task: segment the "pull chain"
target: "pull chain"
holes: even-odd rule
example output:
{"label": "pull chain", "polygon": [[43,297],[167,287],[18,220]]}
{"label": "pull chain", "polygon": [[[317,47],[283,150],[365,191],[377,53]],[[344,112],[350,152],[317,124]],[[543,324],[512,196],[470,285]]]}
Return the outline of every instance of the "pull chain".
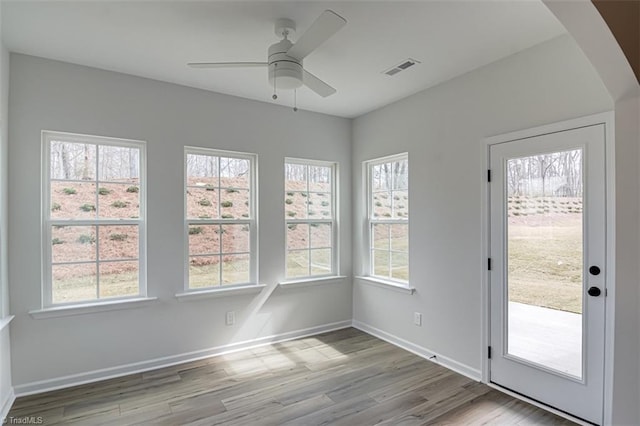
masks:
{"label": "pull chain", "polygon": [[297,91],[298,90],[294,89],[294,106],[293,111],[296,112],[298,111],[297,104]]}
{"label": "pull chain", "polygon": [[279,97],[277,96],[276,91],[277,73],[277,68],[278,64],[276,62],[274,65],[274,80],[273,84],[274,90],[274,94],[272,95],[272,99],[275,100]]}

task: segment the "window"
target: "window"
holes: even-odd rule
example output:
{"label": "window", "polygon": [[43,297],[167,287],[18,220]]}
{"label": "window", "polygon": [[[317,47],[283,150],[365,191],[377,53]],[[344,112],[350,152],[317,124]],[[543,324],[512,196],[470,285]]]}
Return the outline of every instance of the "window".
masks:
{"label": "window", "polygon": [[368,274],[373,277],[389,280],[408,285],[409,277],[408,249],[409,243],[409,228],[408,155],[403,154],[375,160],[365,163],[367,172],[368,230],[369,234],[368,265]]}
{"label": "window", "polygon": [[51,132],[43,132],[44,155],[43,228],[44,248],[44,306],[94,302],[109,299],[137,297],[145,294],[145,199],[144,166],[145,146],[143,142]]}
{"label": "window", "polygon": [[332,163],[303,160],[287,159],[285,163],[285,197],[286,245],[286,279],[296,279],[334,275],[337,273],[337,251],[335,243],[337,231],[336,220],[336,165]]}
{"label": "window", "polygon": [[185,148],[185,205],[187,249],[186,276],[186,290],[210,289],[221,286],[252,284],[257,282],[257,242],[255,194],[255,156],[246,154],[195,148]]}

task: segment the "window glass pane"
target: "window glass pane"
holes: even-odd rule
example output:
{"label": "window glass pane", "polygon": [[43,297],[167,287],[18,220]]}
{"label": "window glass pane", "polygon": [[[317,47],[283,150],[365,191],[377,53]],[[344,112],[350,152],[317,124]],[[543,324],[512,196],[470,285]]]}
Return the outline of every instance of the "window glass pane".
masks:
{"label": "window glass pane", "polygon": [[296,192],[288,191],[285,195],[285,211],[286,219],[307,219],[307,211],[309,198],[309,194],[303,191],[301,192]]}
{"label": "window glass pane", "polygon": [[371,182],[373,191],[386,191],[391,189],[392,185],[392,180],[391,165],[392,164],[388,163],[381,164],[375,165],[371,167]]}
{"label": "window glass pane", "polygon": [[220,285],[220,256],[195,256],[189,258],[189,289],[202,288]]}
{"label": "window glass pane", "polygon": [[308,167],[305,165],[286,163],[285,166],[285,190],[288,191],[299,192],[308,190],[307,185]]}
{"label": "window glass pane", "polygon": [[93,300],[97,298],[97,268],[95,262],[90,264],[52,265],[52,293],[53,303],[66,303]]}
{"label": "window glass pane", "polygon": [[392,195],[393,203],[393,218],[408,218],[408,191],[393,191]]}
{"label": "window glass pane", "polygon": [[408,252],[408,225],[404,224],[395,224],[390,226],[391,250],[398,251]]}
{"label": "window glass pane", "polygon": [[225,189],[221,189],[220,217],[223,219],[242,219],[250,217],[250,199],[248,190],[241,190],[230,188]]}
{"label": "window glass pane", "polygon": [[408,281],[409,276],[408,271],[408,253],[404,252],[391,252],[391,278],[399,280]]}
{"label": "window glass pane", "polygon": [[309,247],[309,225],[303,224],[288,224],[287,229],[287,249],[291,250],[294,249],[305,249]]}
{"label": "window glass pane", "polygon": [[54,141],[50,144],[50,179],[77,180],[96,181],[96,146],[92,144],[88,144]]}
{"label": "window glass pane", "polygon": [[96,184],[93,182],[75,182],[51,181],[51,219],[95,219],[97,214],[96,197]]}
{"label": "window glass pane", "polygon": [[202,224],[200,225],[190,225],[188,229],[189,247],[189,254],[216,254],[220,252],[220,225],[208,225]]}
{"label": "window glass pane", "polygon": [[389,252],[381,250],[372,250],[373,275],[384,277],[390,277],[389,260]]}
{"label": "window glass pane", "polygon": [[250,189],[250,162],[246,159],[230,158],[220,157],[220,184],[221,188]]}
{"label": "window glass pane", "polygon": [[204,219],[218,219],[218,190],[211,188],[188,188],[186,196],[187,210],[187,217],[190,219],[195,219],[199,218]]}
{"label": "window glass pane", "polygon": [[392,162],[391,165],[393,177],[393,188],[397,190],[408,190],[408,159]]}
{"label": "window glass pane", "polygon": [[56,263],[63,262],[72,262],[91,261],[96,259],[96,230],[94,226],[65,226],[52,226],[52,262]]}
{"label": "window glass pane", "polygon": [[248,253],[250,250],[250,245],[249,241],[250,233],[249,225],[242,224],[244,225],[222,225],[222,253]]}
{"label": "window glass pane", "polygon": [[105,146],[101,145],[99,148],[99,169],[98,180],[103,181],[110,181],[131,184],[139,184],[140,170],[140,150],[136,148],[116,146]]}
{"label": "window glass pane", "polygon": [[385,191],[383,192],[373,192],[371,200],[371,210],[374,218],[380,218],[382,219],[391,217],[392,207],[392,197],[390,191]]}
{"label": "window glass pane", "polygon": [[373,248],[381,250],[389,250],[390,244],[390,237],[389,235],[390,225],[384,224],[372,224],[372,244]]}
{"label": "window glass pane", "polygon": [[288,251],[287,256],[287,277],[291,278],[308,276],[310,272],[309,267],[309,250],[295,250],[293,251]]}
{"label": "window glass pane", "polygon": [[241,255],[224,255],[222,263],[222,284],[225,285],[232,284],[249,283],[250,279],[250,258],[248,254]]}
{"label": "window glass pane", "polygon": [[321,166],[309,166],[308,175],[309,173],[309,190],[313,192],[331,192],[331,167]]}
{"label": "window glass pane", "polygon": [[332,261],[332,256],[331,249],[330,248],[326,249],[320,249],[310,250],[310,255],[311,275],[326,275],[331,273],[332,271],[331,265]]}
{"label": "window glass pane", "polygon": [[309,200],[310,204],[310,208],[317,212],[317,216],[322,219],[332,219],[331,193],[310,193]]}
{"label": "window glass pane", "polygon": [[139,263],[136,261],[129,261],[125,262],[101,262],[99,266],[100,276],[99,282],[100,298],[119,297],[134,296],[138,294],[139,282]]}
{"label": "window glass pane", "polygon": [[206,155],[187,154],[187,186],[199,186],[203,187],[210,186],[217,188],[219,186],[218,157],[214,156]]}
{"label": "window glass pane", "polygon": [[99,217],[106,219],[116,219],[139,218],[140,213],[139,202],[139,186],[134,184],[122,184],[100,183],[97,190],[98,196],[98,203]]}
{"label": "window glass pane", "polygon": [[332,225],[327,223],[320,224],[316,223],[313,223],[309,225],[310,227],[310,248],[326,248],[332,246]]}
{"label": "window glass pane", "polygon": [[99,252],[100,260],[131,259],[137,259],[139,256],[139,247],[138,226],[134,225],[101,225],[99,228]]}

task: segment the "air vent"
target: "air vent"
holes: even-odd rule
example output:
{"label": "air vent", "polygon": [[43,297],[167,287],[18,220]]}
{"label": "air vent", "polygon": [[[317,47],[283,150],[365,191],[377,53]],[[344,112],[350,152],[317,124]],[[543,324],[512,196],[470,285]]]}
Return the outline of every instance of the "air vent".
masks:
{"label": "air vent", "polygon": [[383,72],[385,74],[389,76],[392,76],[413,66],[417,64],[420,64],[420,62],[414,59],[408,58],[408,59],[398,64]]}

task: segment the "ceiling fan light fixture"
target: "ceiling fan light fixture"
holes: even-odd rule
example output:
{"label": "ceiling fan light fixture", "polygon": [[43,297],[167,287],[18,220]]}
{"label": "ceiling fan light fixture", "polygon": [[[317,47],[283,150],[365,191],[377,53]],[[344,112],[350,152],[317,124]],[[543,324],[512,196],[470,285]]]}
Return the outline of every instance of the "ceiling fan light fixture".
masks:
{"label": "ceiling fan light fixture", "polygon": [[268,58],[268,79],[271,86],[280,89],[289,90],[301,87],[303,83],[303,68],[302,61],[288,56],[287,52],[293,44],[287,39],[284,39],[279,42],[274,44],[269,47]]}
{"label": "ceiling fan light fixture", "polygon": [[295,32],[296,27],[295,22],[289,19],[278,19],[275,24],[275,31],[276,35],[283,38],[280,42],[271,45],[268,50],[268,62],[194,62],[187,64],[194,68],[229,68],[268,67],[268,81],[274,89],[273,100],[277,99],[276,89],[294,90],[304,85],[320,96],[326,97],[336,93],[335,89],[303,68],[303,59],[321,45],[338,31],[346,24],[346,20],[331,10],[325,10],[312,24],[303,35],[299,37],[294,45],[288,38]]}

